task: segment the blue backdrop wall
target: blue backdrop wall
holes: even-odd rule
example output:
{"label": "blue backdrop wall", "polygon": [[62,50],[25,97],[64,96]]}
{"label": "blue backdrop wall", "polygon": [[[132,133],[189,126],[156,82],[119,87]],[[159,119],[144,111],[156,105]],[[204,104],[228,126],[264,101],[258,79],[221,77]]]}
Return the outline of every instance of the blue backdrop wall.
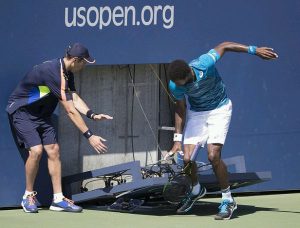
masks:
{"label": "blue backdrop wall", "polygon": [[0,168],[0,179],[3,186],[0,190],[0,206],[17,206],[24,189],[24,170],[23,162],[13,142],[4,109],[9,95],[22,77],[33,65],[48,59],[62,56],[67,45],[78,40],[87,45],[99,64],[113,64],[166,63],[176,58],[190,60],[223,41],[233,41],[261,46],[271,46],[279,53],[279,60],[267,62],[253,56],[231,53],[225,55],[218,65],[234,105],[234,111],[231,128],[223,154],[224,158],[239,154],[245,156],[248,171],[256,171],[271,170],[273,177],[272,181],[248,188],[255,191],[270,190],[300,189],[300,174],[299,170],[300,156],[300,114],[299,101],[300,95],[299,62],[298,57],[300,53],[300,2],[296,0],[285,1],[277,0],[256,0],[248,1],[230,0],[226,1],[218,0],[176,0],[172,1],[164,0],[149,1],[107,0],[100,1],[92,0],[85,1],[73,0],[29,0],[25,1],[12,0],[0,2],[0,32],[1,38],[0,97],[1,117],[0,158],[2,164]]}

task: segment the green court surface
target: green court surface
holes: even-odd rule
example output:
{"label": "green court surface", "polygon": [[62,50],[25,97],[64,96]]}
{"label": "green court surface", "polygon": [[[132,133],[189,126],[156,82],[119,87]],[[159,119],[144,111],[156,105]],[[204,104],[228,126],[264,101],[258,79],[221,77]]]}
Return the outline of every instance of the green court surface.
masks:
{"label": "green court surface", "polygon": [[20,209],[0,210],[0,228],[78,228],[123,227],[143,227],[141,228],[151,227],[155,228],[160,227],[164,228],[169,227],[175,228],[176,227],[202,227],[206,228],[215,227],[240,227],[245,228],[249,227],[262,228],[291,228],[300,227],[300,193],[291,193],[287,194],[262,195],[246,196],[240,196],[235,198],[238,204],[238,208],[230,221],[216,221],[213,217],[216,212],[219,205],[219,198],[206,198],[198,201],[187,215],[176,215],[174,210],[169,207],[158,207],[151,209],[148,208],[137,212],[133,214],[104,211],[96,207],[86,209],[81,213],[53,212],[46,209],[42,209],[36,214],[31,214],[25,213]]}

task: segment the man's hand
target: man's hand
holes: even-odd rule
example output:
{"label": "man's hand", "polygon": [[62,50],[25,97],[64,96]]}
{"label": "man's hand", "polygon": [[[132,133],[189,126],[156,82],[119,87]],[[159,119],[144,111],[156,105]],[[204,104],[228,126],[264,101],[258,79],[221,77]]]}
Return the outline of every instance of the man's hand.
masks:
{"label": "man's hand", "polygon": [[175,153],[179,152],[177,151],[182,151],[182,149],[181,142],[175,141],[177,142],[174,142],[172,149],[165,155],[164,160],[168,160],[175,155]]}
{"label": "man's hand", "polygon": [[109,120],[113,119],[113,117],[105,114],[98,114],[94,116],[93,119],[96,120],[106,120],[104,119]]}
{"label": "man's hand", "polygon": [[106,152],[107,151],[107,147],[102,143],[102,141],[106,141],[105,139],[99,136],[93,135],[88,139],[90,144],[99,154],[102,153]]}
{"label": "man's hand", "polygon": [[256,50],[256,55],[262,58],[262,59],[269,60],[278,58],[278,54],[274,52],[273,48],[267,47],[258,47]]}

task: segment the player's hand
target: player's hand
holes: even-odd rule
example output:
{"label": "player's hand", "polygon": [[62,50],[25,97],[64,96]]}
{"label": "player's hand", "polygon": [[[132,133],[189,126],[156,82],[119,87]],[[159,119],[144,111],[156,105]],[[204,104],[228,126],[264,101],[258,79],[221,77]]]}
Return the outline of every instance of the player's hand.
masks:
{"label": "player's hand", "polygon": [[98,114],[94,116],[93,119],[96,120],[109,120],[113,119],[113,117],[105,114]]}
{"label": "player's hand", "polygon": [[174,142],[172,149],[164,156],[164,160],[169,160],[173,158],[175,154],[179,151],[182,151],[182,147],[181,142]]}
{"label": "player's hand", "polygon": [[278,54],[274,52],[273,48],[267,47],[258,47],[256,50],[256,55],[262,58],[262,59],[269,60],[275,59],[278,58]]}
{"label": "player's hand", "polygon": [[102,153],[106,152],[107,150],[107,149],[106,145],[101,142],[107,141],[105,139],[99,136],[93,135],[88,139],[90,144],[99,154]]}

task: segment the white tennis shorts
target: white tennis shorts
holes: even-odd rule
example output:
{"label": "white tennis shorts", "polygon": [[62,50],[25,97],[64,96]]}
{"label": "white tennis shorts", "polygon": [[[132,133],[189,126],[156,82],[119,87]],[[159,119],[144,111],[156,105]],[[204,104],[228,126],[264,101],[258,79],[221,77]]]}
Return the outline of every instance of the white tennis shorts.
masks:
{"label": "white tennis shorts", "polygon": [[209,144],[216,143],[220,144],[224,144],[229,127],[231,119],[232,111],[232,104],[230,100],[226,104],[216,109],[209,111],[198,112],[192,111],[187,109],[186,117],[186,121],[183,135],[184,139],[183,140],[183,144],[191,144],[195,145],[199,143],[204,147],[205,143]]}

